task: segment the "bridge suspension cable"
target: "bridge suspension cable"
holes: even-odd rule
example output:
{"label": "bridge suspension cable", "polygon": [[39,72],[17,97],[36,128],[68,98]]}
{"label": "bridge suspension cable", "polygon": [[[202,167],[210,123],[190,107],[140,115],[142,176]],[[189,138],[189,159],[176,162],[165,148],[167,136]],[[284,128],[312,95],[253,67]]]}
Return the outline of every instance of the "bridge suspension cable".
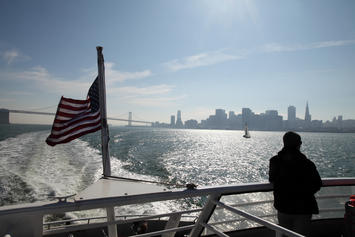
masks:
{"label": "bridge suspension cable", "polygon": [[[8,113],[19,113],[28,114],[45,115],[50,115],[55,116],[55,113],[49,112],[30,111],[22,110],[10,110],[6,109],[10,112]],[[153,124],[153,122],[140,120],[131,120],[127,118],[127,119],[111,117],[107,117],[108,120],[119,121],[130,122],[146,124]]]}

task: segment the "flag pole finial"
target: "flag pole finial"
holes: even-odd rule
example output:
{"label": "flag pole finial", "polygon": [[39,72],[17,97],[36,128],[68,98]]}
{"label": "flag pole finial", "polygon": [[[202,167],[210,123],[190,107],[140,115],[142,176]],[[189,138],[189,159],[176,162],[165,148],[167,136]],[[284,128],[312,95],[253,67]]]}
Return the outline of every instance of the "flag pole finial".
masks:
{"label": "flag pole finial", "polygon": [[101,53],[103,49],[103,47],[102,46],[98,46],[96,47],[97,51]]}

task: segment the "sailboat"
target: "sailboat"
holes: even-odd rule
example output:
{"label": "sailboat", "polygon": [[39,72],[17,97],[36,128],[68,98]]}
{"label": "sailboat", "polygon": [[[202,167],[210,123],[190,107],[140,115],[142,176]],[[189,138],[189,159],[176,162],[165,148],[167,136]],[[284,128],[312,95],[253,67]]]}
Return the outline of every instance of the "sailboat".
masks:
{"label": "sailboat", "polygon": [[249,132],[248,129],[247,124],[245,124],[245,127],[244,132],[245,132],[243,136],[245,138],[250,138],[251,137]]}

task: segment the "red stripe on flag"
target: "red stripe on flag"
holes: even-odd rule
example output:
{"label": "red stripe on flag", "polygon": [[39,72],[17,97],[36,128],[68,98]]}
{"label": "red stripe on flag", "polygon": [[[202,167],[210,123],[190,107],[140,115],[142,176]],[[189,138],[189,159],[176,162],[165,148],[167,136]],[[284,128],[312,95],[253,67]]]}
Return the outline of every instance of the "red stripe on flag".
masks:
{"label": "red stripe on flag", "polygon": [[53,146],[58,145],[56,144],[60,144],[67,143],[80,137],[87,134],[95,132],[101,129],[101,126],[99,126],[97,127],[92,129],[69,137],[63,140],[59,141],[53,141],[53,140],[49,138],[48,137],[46,141],[48,145]]}

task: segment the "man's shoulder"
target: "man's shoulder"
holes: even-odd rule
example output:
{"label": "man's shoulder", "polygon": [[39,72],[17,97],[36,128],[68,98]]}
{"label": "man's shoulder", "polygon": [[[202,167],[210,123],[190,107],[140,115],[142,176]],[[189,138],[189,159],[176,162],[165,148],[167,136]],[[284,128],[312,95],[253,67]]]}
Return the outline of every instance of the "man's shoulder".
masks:
{"label": "man's shoulder", "polygon": [[300,152],[299,151],[299,155],[298,153],[299,157],[304,158],[302,160],[307,163],[309,164],[313,164],[314,165],[313,161],[312,161],[309,159],[308,158],[306,155]]}
{"label": "man's shoulder", "polygon": [[306,162],[309,167],[315,168],[316,167],[314,162],[311,160],[307,158],[306,157]]}
{"label": "man's shoulder", "polygon": [[316,167],[315,163],[311,160],[305,155],[302,153],[300,153],[303,159],[300,159],[301,163],[299,164],[301,164],[305,167],[304,168],[310,169],[308,170],[312,170],[316,169]]}
{"label": "man's shoulder", "polygon": [[276,155],[270,158],[270,162],[275,162],[280,158],[278,157],[280,156]]}

